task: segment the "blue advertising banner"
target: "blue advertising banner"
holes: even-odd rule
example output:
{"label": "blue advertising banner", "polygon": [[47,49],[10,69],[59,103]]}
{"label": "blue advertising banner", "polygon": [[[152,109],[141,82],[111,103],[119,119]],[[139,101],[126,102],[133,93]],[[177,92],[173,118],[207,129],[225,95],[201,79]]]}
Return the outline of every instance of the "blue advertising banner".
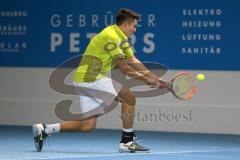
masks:
{"label": "blue advertising banner", "polygon": [[240,2],[231,0],[230,1],[220,0],[181,0],[133,0],[129,1],[117,0],[104,0],[98,1],[78,0],[58,1],[60,0],[44,1],[34,1],[2,0],[0,4],[0,66],[4,67],[8,66],[13,67],[55,67],[72,57],[83,53],[91,38],[106,26],[113,24],[116,12],[121,8],[128,8],[141,14],[142,17],[136,32],[130,39],[137,57],[143,61],[162,63],[172,69],[207,70],[240,70],[239,56],[240,50],[239,40],[240,34],[240,22],[238,17],[240,16]]}

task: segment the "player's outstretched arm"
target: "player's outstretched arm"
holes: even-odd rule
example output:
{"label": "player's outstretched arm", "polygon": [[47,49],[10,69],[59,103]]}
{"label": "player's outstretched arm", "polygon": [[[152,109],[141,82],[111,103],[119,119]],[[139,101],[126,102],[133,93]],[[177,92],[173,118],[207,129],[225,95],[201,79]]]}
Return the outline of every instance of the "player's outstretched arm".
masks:
{"label": "player's outstretched arm", "polygon": [[141,80],[145,82],[150,85],[157,85],[157,81],[152,79],[147,76],[147,72],[145,75],[144,72],[139,72],[133,68],[129,65],[126,59],[122,58],[119,58],[115,60],[118,67],[123,74],[136,79]]}
{"label": "player's outstretched arm", "polygon": [[132,68],[140,73],[144,74],[147,77],[153,81],[156,81],[154,82],[158,83],[159,86],[159,83],[161,87],[164,87],[166,85],[164,81],[159,78],[161,77],[159,77],[155,74],[149,70],[144,66],[140,60],[138,60],[134,55],[128,59],[128,63]]}

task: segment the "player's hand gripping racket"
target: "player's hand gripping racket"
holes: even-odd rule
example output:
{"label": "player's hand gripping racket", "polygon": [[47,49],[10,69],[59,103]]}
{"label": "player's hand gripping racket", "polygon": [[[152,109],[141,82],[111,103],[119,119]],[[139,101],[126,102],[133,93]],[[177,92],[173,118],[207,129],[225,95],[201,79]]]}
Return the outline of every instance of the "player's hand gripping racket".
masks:
{"label": "player's hand gripping racket", "polygon": [[186,100],[190,99],[195,95],[196,91],[195,83],[195,79],[193,75],[187,72],[181,72],[177,74],[170,82],[166,83],[166,85],[165,87],[171,91],[175,97],[182,100]]}

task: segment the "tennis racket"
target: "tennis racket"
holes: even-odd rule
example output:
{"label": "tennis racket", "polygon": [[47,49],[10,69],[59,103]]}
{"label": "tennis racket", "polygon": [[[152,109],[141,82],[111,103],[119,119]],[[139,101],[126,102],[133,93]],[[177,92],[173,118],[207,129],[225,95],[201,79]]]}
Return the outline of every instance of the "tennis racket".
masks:
{"label": "tennis racket", "polygon": [[175,76],[170,82],[166,83],[166,86],[165,86],[168,90],[172,92],[175,97],[182,100],[187,100],[192,98],[195,94],[196,93],[195,80],[194,76],[190,73],[186,72],[181,72],[176,75]]}

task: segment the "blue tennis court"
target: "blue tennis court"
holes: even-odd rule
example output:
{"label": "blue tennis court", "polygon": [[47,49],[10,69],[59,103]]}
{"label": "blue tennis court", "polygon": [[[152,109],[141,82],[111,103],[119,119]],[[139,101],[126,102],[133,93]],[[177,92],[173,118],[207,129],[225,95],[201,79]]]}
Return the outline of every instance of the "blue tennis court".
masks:
{"label": "blue tennis court", "polygon": [[113,130],[106,130],[98,129],[90,133],[82,133],[78,132],[72,133],[64,133],[52,135],[46,142],[42,152],[36,152],[33,144],[31,127],[1,126],[0,131],[1,142],[0,149],[0,160],[25,159],[49,159],[53,160],[64,159],[70,160],[85,159],[93,160],[102,159],[108,160],[113,159],[117,159],[130,160],[128,159],[147,160],[157,159],[166,160],[224,160],[228,159],[233,160],[238,160],[240,156],[240,136],[232,135],[201,134],[178,133],[156,132],[147,132],[139,131],[137,132],[138,138],[143,140],[144,145],[150,147],[151,151],[150,153],[118,153],[118,147],[121,135],[121,131]]}

